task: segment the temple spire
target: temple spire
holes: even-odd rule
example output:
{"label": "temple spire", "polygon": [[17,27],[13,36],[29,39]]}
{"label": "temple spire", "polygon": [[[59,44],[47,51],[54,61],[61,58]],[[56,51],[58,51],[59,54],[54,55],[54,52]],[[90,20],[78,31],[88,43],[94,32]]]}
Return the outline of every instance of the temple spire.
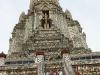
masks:
{"label": "temple spire", "polygon": [[35,5],[33,4],[37,4],[39,1],[44,2],[52,2],[58,5],[59,7],[59,0],[30,0],[30,8],[31,8]]}

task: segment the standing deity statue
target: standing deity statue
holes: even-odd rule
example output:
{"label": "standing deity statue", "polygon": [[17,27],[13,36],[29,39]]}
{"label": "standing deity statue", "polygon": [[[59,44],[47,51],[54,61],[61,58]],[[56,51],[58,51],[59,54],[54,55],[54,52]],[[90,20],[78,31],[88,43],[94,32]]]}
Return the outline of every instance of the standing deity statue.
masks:
{"label": "standing deity statue", "polygon": [[47,21],[48,20],[48,16],[45,12],[44,18],[45,22],[44,24],[44,28],[49,28],[49,25]]}

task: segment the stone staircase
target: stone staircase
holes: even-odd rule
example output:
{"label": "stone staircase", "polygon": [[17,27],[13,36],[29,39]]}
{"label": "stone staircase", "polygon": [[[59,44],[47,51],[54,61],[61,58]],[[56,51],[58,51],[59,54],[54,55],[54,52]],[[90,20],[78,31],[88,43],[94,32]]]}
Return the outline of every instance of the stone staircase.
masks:
{"label": "stone staircase", "polygon": [[34,37],[33,35],[34,41],[34,48],[37,50],[42,49],[42,50],[54,48],[66,48],[70,45],[68,43],[69,39],[64,37],[63,34],[60,33],[59,29],[56,28],[58,27],[53,26],[52,25],[50,29],[47,28],[45,29],[41,27],[38,27],[36,31],[34,31]]}

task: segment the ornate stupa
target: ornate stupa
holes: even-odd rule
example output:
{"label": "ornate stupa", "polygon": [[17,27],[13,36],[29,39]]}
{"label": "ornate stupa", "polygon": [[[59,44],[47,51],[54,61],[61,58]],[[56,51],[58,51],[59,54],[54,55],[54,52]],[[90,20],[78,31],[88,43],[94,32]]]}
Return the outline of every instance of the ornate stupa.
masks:
{"label": "ornate stupa", "polygon": [[99,66],[100,60],[100,53],[92,52],[90,48],[88,46],[86,42],[86,35],[82,30],[82,28],[80,24],[77,20],[73,20],[72,15],[68,9],[64,12],[62,9],[62,8],[59,3],[59,0],[30,0],[30,4],[27,15],[25,12],[22,12],[19,18],[19,19],[18,23],[14,26],[14,28],[12,32],[12,36],[9,40],[9,50],[7,56],[3,53],[0,54],[0,60],[2,63],[2,65],[0,65],[0,75],[6,75],[4,74],[11,75],[95,75],[100,74],[100,64]]}

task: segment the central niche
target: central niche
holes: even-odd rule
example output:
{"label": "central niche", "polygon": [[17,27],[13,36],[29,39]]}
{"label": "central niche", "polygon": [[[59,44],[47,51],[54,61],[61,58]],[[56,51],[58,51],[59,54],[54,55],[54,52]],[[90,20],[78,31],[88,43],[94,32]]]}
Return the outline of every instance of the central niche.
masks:
{"label": "central niche", "polygon": [[45,28],[51,28],[51,21],[49,17],[49,10],[46,10],[42,11],[42,27]]}
{"label": "central niche", "polygon": [[[47,14],[47,18],[49,18],[49,10],[45,10],[41,12],[43,13],[43,15]],[[44,16],[43,17],[44,19]]]}

